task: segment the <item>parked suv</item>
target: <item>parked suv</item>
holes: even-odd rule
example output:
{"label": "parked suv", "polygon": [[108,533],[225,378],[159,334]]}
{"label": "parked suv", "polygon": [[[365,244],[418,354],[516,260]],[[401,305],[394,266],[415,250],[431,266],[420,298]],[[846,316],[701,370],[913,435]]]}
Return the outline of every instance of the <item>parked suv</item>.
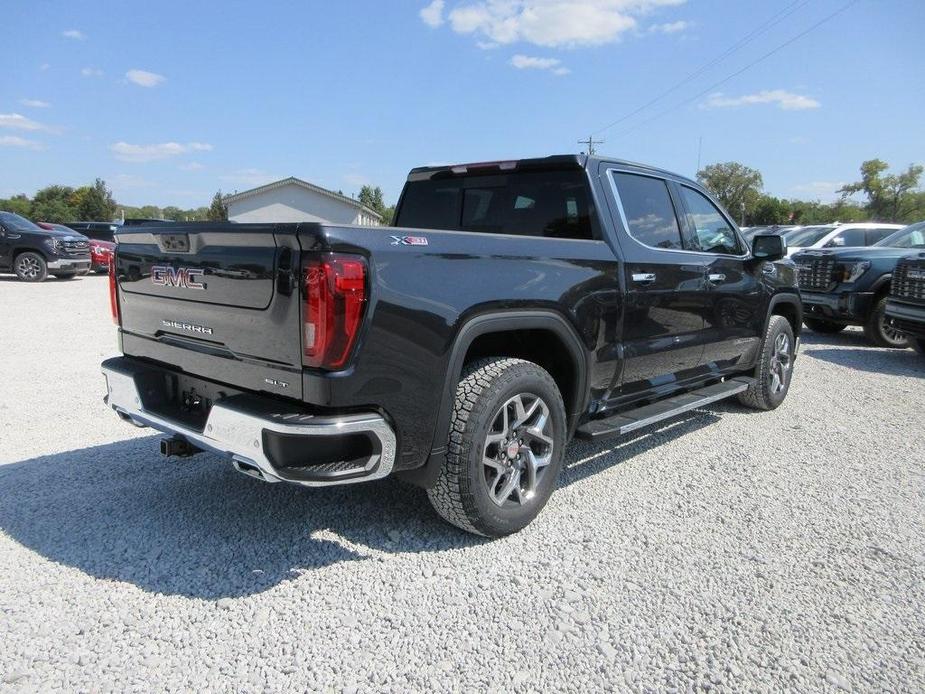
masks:
{"label": "parked suv", "polygon": [[373,480],[394,474],[425,487],[440,516],[470,532],[496,537],[522,529],[538,514],[555,489],[569,439],[620,435],[725,398],[736,397],[748,407],[767,410],[780,406],[789,390],[802,316],[794,269],[779,235],[758,235],[748,247],[727,212],[696,182],[659,169],[603,157],[571,155],[536,159],[413,169],[398,203],[394,229],[311,223],[272,224],[188,223],[123,228],[119,232],[109,292],[123,355],[103,362],[108,403],[123,419],[166,432],[161,452],[177,456],[209,450],[228,458],[238,471],[265,481],[320,486]]}
{"label": "parked suv", "polygon": [[835,224],[805,226],[784,233],[787,242],[790,255],[807,248],[832,248],[872,246],[904,226],[900,224],[880,223],[852,223],[844,224],[834,223]]}
{"label": "parked suv", "polygon": [[906,255],[914,248],[925,248],[925,222],[902,228],[871,247],[835,249],[804,250],[794,255],[805,312],[804,323],[817,333],[837,333],[849,325],[860,325],[871,342],[878,346],[900,348],[908,346],[908,337],[893,326],[893,321],[886,316],[886,307],[892,284],[894,268],[898,259]]}
{"label": "parked suv", "polygon": [[63,279],[87,273],[90,268],[89,239],[75,231],[45,230],[27,219],[12,212],[0,211],[0,272],[13,272],[22,281],[41,282],[50,274]]}
{"label": "parked suv", "polygon": [[[899,259],[893,274],[890,293],[886,308],[886,315],[893,328],[906,336],[913,347],[925,357],[925,250]],[[914,247],[925,248],[925,222],[913,225],[911,239],[917,242]]]}

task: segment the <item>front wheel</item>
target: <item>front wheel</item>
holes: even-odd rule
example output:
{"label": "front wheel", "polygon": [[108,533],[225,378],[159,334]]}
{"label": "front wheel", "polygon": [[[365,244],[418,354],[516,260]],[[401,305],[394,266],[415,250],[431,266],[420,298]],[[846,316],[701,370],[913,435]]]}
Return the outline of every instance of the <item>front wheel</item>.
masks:
{"label": "front wheel", "polygon": [[890,320],[886,315],[887,296],[877,301],[864,327],[865,336],[875,345],[881,347],[902,349],[910,346],[908,337],[894,328]]}
{"label": "front wheel", "polygon": [[814,318],[804,318],[803,322],[810,329],[817,333],[824,334],[835,334],[844,330],[847,326],[843,324],[834,323],[826,320]]}
{"label": "front wheel", "polygon": [[772,315],[770,319],[755,372],[755,382],[745,391],[738,396],[740,403],[756,409],[769,410],[777,408],[786,397],[791,381],[793,367],[795,342],[791,325],[784,316]]}
{"label": "front wheel", "polygon": [[46,260],[38,253],[29,251],[21,253],[17,256],[14,262],[14,271],[16,275],[20,280],[28,282],[40,282],[45,280],[48,274]]}
{"label": "front wheel", "polygon": [[554,379],[538,365],[521,359],[494,357],[477,361],[467,366],[456,392],[447,454],[435,485],[427,491],[432,505],[445,520],[469,532],[490,537],[499,537],[517,532],[530,523],[540,512],[554,491],[563,462],[566,439],[566,415],[562,398]]}

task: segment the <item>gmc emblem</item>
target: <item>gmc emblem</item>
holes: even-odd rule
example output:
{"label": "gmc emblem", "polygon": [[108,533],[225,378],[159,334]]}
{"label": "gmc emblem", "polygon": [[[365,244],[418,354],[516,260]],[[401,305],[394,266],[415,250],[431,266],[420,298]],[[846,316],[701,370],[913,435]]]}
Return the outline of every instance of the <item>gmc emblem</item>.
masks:
{"label": "gmc emblem", "polygon": [[189,289],[202,290],[206,289],[205,283],[201,281],[205,274],[204,270],[197,268],[179,268],[175,269],[167,266],[152,266],[151,271],[151,280],[154,285],[174,287]]}

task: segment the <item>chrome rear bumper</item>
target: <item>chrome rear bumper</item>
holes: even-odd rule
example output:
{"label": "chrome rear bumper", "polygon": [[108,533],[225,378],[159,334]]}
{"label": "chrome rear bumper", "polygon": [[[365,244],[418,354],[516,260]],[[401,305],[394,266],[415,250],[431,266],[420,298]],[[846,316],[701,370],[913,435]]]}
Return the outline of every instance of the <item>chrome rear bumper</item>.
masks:
{"label": "chrome rear bumper", "polygon": [[[310,487],[340,485],[383,478],[392,472],[396,455],[396,438],[389,423],[378,413],[321,416],[290,411],[255,411],[247,407],[248,399],[231,397],[215,403],[210,409],[203,430],[197,429],[146,409],[130,361],[124,358],[114,358],[103,363],[102,370],[107,382],[106,403],[121,417],[139,426],[148,426],[165,433],[182,438],[192,446],[230,458],[238,470],[270,482],[284,481]],[[315,465],[312,459],[313,449],[324,438],[329,457],[339,441],[348,441],[352,438],[365,437],[370,441],[361,458],[343,461],[326,460]],[[288,457],[297,450],[301,464],[285,466],[274,460],[274,442],[278,443],[276,450],[285,444]]]}

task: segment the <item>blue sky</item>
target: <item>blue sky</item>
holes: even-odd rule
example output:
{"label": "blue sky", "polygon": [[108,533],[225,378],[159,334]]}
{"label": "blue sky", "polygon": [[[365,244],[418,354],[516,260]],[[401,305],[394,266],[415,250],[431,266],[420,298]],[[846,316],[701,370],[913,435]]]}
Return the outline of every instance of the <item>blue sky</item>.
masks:
{"label": "blue sky", "polygon": [[[389,202],[395,201],[409,168],[426,164],[502,159],[581,151],[578,139],[596,131],[602,152],[694,175],[702,136],[702,163],[736,160],[760,169],[769,193],[790,197],[831,199],[834,188],[856,178],[860,161],[879,156],[897,168],[925,161],[925,54],[921,48],[925,3],[921,0],[861,0],[790,45],[713,89],[709,89],[844,6],[848,0],[748,0],[431,0],[263,2],[59,2],[7,0],[0,75],[0,198],[59,182],[78,186],[103,176],[123,204],[205,205],[216,190],[242,190],[289,175],[354,194],[364,182],[381,185]],[[750,36],[749,41],[650,107],[602,131]],[[785,14],[779,23],[751,37],[756,29]]]}

